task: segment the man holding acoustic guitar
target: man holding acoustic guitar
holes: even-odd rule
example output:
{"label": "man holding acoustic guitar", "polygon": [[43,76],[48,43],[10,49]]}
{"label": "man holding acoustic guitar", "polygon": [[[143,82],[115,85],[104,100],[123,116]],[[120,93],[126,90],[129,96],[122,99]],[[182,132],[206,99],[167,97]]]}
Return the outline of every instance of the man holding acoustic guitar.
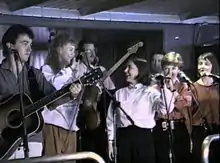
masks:
{"label": "man holding acoustic guitar", "polygon": [[[32,30],[25,26],[21,25],[12,25],[5,33],[2,39],[3,54],[5,58],[0,68],[0,150],[0,159],[8,159],[11,155],[11,159],[20,158],[24,157],[24,155],[21,144],[23,135],[22,124],[22,119],[20,116],[20,102],[19,93],[23,90],[24,117],[26,122],[29,150],[29,157],[33,157],[40,156],[42,148],[41,143],[41,135],[37,134],[41,131],[43,125],[42,116],[39,110],[41,110],[46,104],[50,110],[77,97],[77,96],[81,90],[81,84],[71,84],[58,91],[48,82],[41,71],[27,65],[30,56],[32,51],[32,41],[34,37]],[[83,80],[87,82],[90,80]]]}

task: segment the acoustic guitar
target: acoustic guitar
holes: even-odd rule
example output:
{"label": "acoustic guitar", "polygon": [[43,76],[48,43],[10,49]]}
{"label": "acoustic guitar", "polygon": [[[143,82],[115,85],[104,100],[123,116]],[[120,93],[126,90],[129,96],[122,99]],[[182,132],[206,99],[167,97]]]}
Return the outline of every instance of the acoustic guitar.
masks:
{"label": "acoustic guitar", "polygon": [[[23,123],[20,111],[20,98],[19,94],[11,97],[5,101],[0,104],[0,160],[9,158],[15,151],[18,148],[22,141],[23,129]],[[31,99],[28,95],[24,94],[23,98],[24,108],[24,115],[27,132],[28,137],[32,136],[41,131],[44,123],[43,118],[40,111],[43,107],[52,103],[58,99],[70,94],[69,88],[71,84],[69,84],[61,89],[33,103]],[[97,68],[86,74],[78,80],[73,83],[81,83],[84,85],[91,85],[96,84],[99,79],[103,76],[101,69]]]}

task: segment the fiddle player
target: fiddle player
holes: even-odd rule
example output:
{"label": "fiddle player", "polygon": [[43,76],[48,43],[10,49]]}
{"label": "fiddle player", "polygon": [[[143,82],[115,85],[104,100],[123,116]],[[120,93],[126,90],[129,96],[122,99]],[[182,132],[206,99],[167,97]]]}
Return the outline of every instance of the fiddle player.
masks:
{"label": "fiddle player", "polygon": [[[98,66],[104,73],[106,70],[104,66],[100,65],[98,56],[97,55],[97,48],[96,48],[94,43],[90,42],[86,42],[82,41],[79,44],[80,53],[81,52],[83,52],[81,56],[80,55],[81,59],[80,66],[80,71],[85,72],[89,71],[89,67],[93,68],[97,68]],[[106,89],[110,90],[114,90],[115,88],[115,86],[111,78],[109,77],[107,77],[105,81],[103,83]]]}
{"label": "fiddle player", "polygon": [[[17,24],[18,25],[13,25],[7,29],[2,38],[3,54],[5,58],[0,67],[0,100],[1,102],[14,95],[19,94],[20,81],[22,81],[24,88],[24,93],[28,95],[34,102],[52,93],[56,90],[45,78],[43,74],[38,70],[32,67],[29,67],[27,63],[32,51],[32,42],[34,38],[34,35],[32,30],[26,26]],[[29,157],[37,157],[41,156],[42,148],[42,139],[41,134],[35,134],[28,138]],[[66,96],[48,105],[48,108],[52,108],[58,106],[63,103],[67,101],[71,100],[71,97]],[[10,159],[24,158],[23,148],[22,144],[12,155]],[[78,95],[79,90],[77,86],[73,84],[69,89],[73,98],[77,93]],[[31,85],[30,78],[36,82],[35,86]],[[16,55],[21,59],[16,59],[15,56]],[[15,55],[13,51],[18,51]],[[28,74],[32,74],[31,76]]]}
{"label": "fiddle player", "polygon": [[[193,163],[201,163],[201,159],[202,159],[201,155],[202,143],[206,136],[219,133],[220,126],[219,122],[219,116],[220,112],[219,107],[219,83],[215,82],[215,81],[212,77],[206,76],[211,73],[219,76],[219,65],[217,60],[214,54],[210,52],[202,54],[198,57],[197,62],[197,72],[200,78],[195,82],[194,82],[191,88],[195,98],[194,104],[192,108],[192,136],[191,134],[193,145],[192,153],[193,157]],[[220,144],[213,142],[210,147],[209,161],[214,163],[220,162],[219,155],[219,148]]]}
{"label": "fiddle player", "polygon": [[[116,139],[117,151],[117,162],[122,163],[155,163],[155,153],[154,148],[153,133],[152,131],[155,125],[154,115],[156,111],[166,114],[165,100],[161,94],[159,85],[147,86],[144,85],[148,74],[147,65],[147,61],[143,59],[139,58],[131,58],[127,63],[127,65],[124,71],[126,79],[128,86],[120,89],[115,92],[115,97],[120,106],[124,111],[124,112],[118,107],[111,103],[108,109],[107,120],[107,127],[109,146],[109,158],[112,160],[114,156],[113,145],[114,140],[115,142],[115,133],[117,135]],[[173,95],[171,91],[164,86],[164,91],[165,89],[166,102],[170,104],[169,111],[172,111],[174,105]],[[114,124],[113,119],[115,113],[116,115],[116,124]],[[116,129],[115,126],[117,126],[117,131],[114,133]]]}
{"label": "fiddle player", "polygon": [[[78,130],[76,123],[76,119],[78,112],[78,102],[76,99],[72,99],[72,100],[64,104],[59,106],[52,111],[45,109],[43,113],[43,117],[45,122],[43,133],[43,156],[53,156],[59,154],[68,154],[75,153],[77,149],[77,137],[76,133]],[[49,82],[58,90],[64,86],[79,79],[83,74],[77,70],[77,64],[75,61],[75,51],[76,45],[74,41],[70,38],[68,34],[64,33],[59,33],[61,34],[56,35],[52,41],[49,48],[49,53],[47,57],[46,62],[41,68],[42,72],[47,80]],[[81,90],[81,86],[77,84],[77,89]]]}
{"label": "fiddle player", "polygon": [[[86,118],[90,119],[89,121],[91,127],[87,126],[87,128],[83,130],[81,130],[82,146],[82,150],[85,151],[91,151],[95,152],[100,155],[104,160],[108,159],[106,146],[107,146],[106,122],[106,120],[107,108],[110,101],[110,97],[108,95],[103,89],[103,85],[99,83],[97,86],[99,90],[99,91],[94,94],[92,90],[85,91],[85,93],[89,92],[87,96],[86,96],[88,100],[92,101],[94,108],[97,112],[96,115],[98,112],[98,117],[94,116],[90,113],[86,114]],[[82,52],[81,58],[79,66],[79,71],[82,72],[88,72],[90,67],[91,68],[97,68],[99,67],[103,72],[103,73],[107,72],[105,68],[99,64],[99,59],[97,55],[97,48],[96,48],[94,43],[90,42],[82,41],[79,44],[79,52]],[[105,88],[106,89],[111,92],[114,91],[115,87],[114,83],[110,77],[107,77],[104,81],[103,83]],[[100,124],[97,126],[91,125],[95,122],[97,118],[100,120]],[[84,161],[87,162],[91,162],[89,161]]]}
{"label": "fiddle player", "polygon": [[[163,56],[162,63],[163,74],[171,79],[164,80],[166,84],[170,91],[172,91],[175,97],[174,109],[168,116],[157,113],[155,117],[156,121],[156,126],[154,130],[156,155],[156,159],[157,163],[170,163],[170,154],[172,154],[172,160],[176,163],[185,163],[190,161],[190,142],[191,126],[191,122],[190,118],[191,118],[190,110],[189,106],[191,105],[191,96],[190,92],[186,83],[181,82],[178,78],[178,74],[180,69],[183,65],[183,60],[179,53],[173,52],[169,52]],[[168,127],[173,127],[168,125],[169,120],[170,120],[174,128],[170,134]],[[172,135],[171,139],[168,138],[171,133]],[[171,140],[172,145],[169,145]]]}

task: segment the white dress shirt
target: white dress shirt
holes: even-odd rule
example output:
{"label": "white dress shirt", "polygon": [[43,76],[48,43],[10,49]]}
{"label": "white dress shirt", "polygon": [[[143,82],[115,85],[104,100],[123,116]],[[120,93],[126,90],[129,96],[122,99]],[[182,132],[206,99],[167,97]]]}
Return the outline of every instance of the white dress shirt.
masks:
{"label": "white dress shirt", "polygon": [[[61,127],[68,130],[76,131],[79,129],[76,125],[76,118],[78,113],[77,110],[77,101],[71,100],[73,101],[71,101],[59,106],[53,110],[51,111],[46,108],[44,110],[42,113],[44,120],[46,124],[53,124],[53,125]],[[43,65],[41,69],[45,77],[56,89],[57,90],[59,90],[65,85],[80,78],[83,74],[83,72],[79,72],[77,67],[76,65],[75,69],[71,69],[70,67],[66,68],[63,68],[59,73],[55,74],[49,65]]]}
{"label": "white dress shirt", "polygon": [[[120,106],[131,118],[134,122],[134,125],[139,126],[137,127],[151,129],[156,125],[154,118],[156,110],[157,111],[159,111],[165,114],[167,113],[165,105],[164,100],[161,96],[161,93],[156,89],[152,87],[148,87],[143,85],[139,83],[140,84],[136,84],[134,88],[125,87],[120,89],[115,93],[115,97],[118,102],[120,102]],[[113,107],[112,103],[111,103],[108,109],[107,119],[107,125],[108,139],[113,141],[114,135],[113,112]],[[132,125],[130,121],[126,118],[126,115],[119,109],[121,108],[116,108],[115,112],[116,114],[116,121],[117,127],[126,127]],[[172,95],[172,92],[166,88],[165,87],[165,91],[166,101],[169,107],[168,108],[171,113],[174,108],[174,99]]]}

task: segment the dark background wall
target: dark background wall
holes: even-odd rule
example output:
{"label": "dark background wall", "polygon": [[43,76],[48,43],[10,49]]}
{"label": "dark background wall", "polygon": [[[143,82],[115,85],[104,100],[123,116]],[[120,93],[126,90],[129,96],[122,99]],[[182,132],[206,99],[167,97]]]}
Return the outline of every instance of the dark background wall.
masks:
{"label": "dark background wall", "polygon": [[[108,69],[112,67],[118,60],[126,54],[128,48],[134,44],[138,41],[142,41],[145,45],[143,47],[139,48],[138,52],[134,55],[145,59],[150,62],[150,56],[155,52],[159,52],[163,50],[163,31],[161,30],[144,31],[126,30],[83,30],[83,34],[82,39],[90,41],[95,42],[98,50],[98,55],[100,59],[101,65],[103,65]],[[124,79],[123,72],[125,67],[125,63],[117,69],[117,71],[111,76],[114,81],[117,87],[120,87],[124,85]]]}
{"label": "dark background wall", "polygon": [[[127,49],[131,43],[137,40],[142,40],[144,43],[144,47],[139,50],[137,55],[146,59],[150,61],[151,57],[154,52],[158,52],[165,51],[165,52],[174,51],[180,53],[184,61],[184,65],[183,69],[186,73],[192,80],[196,80],[196,59],[203,51],[199,49],[213,50],[212,46],[215,45],[214,52],[219,57],[219,52],[217,48],[219,43],[219,25],[215,24],[197,24],[193,25],[187,24],[169,24],[163,25],[159,24],[155,24],[155,26],[150,28],[146,26],[146,30],[116,30],[112,29],[104,30],[91,30],[87,29],[82,31],[82,38],[94,40],[97,44],[98,49],[98,54],[100,57],[101,62],[107,69],[111,67],[114,63],[124,55]],[[123,66],[112,76],[117,86],[121,86],[123,82],[122,76],[122,72]],[[153,28],[157,30],[153,30]]]}
{"label": "dark background wall", "polygon": [[[192,78],[192,80],[196,80],[196,59],[200,53],[201,54],[205,49],[207,50],[211,50],[212,52],[213,47],[211,46],[215,46],[214,51],[215,55],[219,57],[219,51],[217,47],[219,47],[219,25],[217,24],[210,24],[204,23],[206,24],[184,25],[180,25],[178,26],[174,25],[170,25],[163,29],[164,33],[164,49],[166,52],[171,51],[175,51],[179,53],[180,53],[183,58],[184,62],[184,69],[183,69],[186,73],[186,74]],[[220,63],[219,58],[218,61]],[[175,38],[178,37],[178,39]]]}

